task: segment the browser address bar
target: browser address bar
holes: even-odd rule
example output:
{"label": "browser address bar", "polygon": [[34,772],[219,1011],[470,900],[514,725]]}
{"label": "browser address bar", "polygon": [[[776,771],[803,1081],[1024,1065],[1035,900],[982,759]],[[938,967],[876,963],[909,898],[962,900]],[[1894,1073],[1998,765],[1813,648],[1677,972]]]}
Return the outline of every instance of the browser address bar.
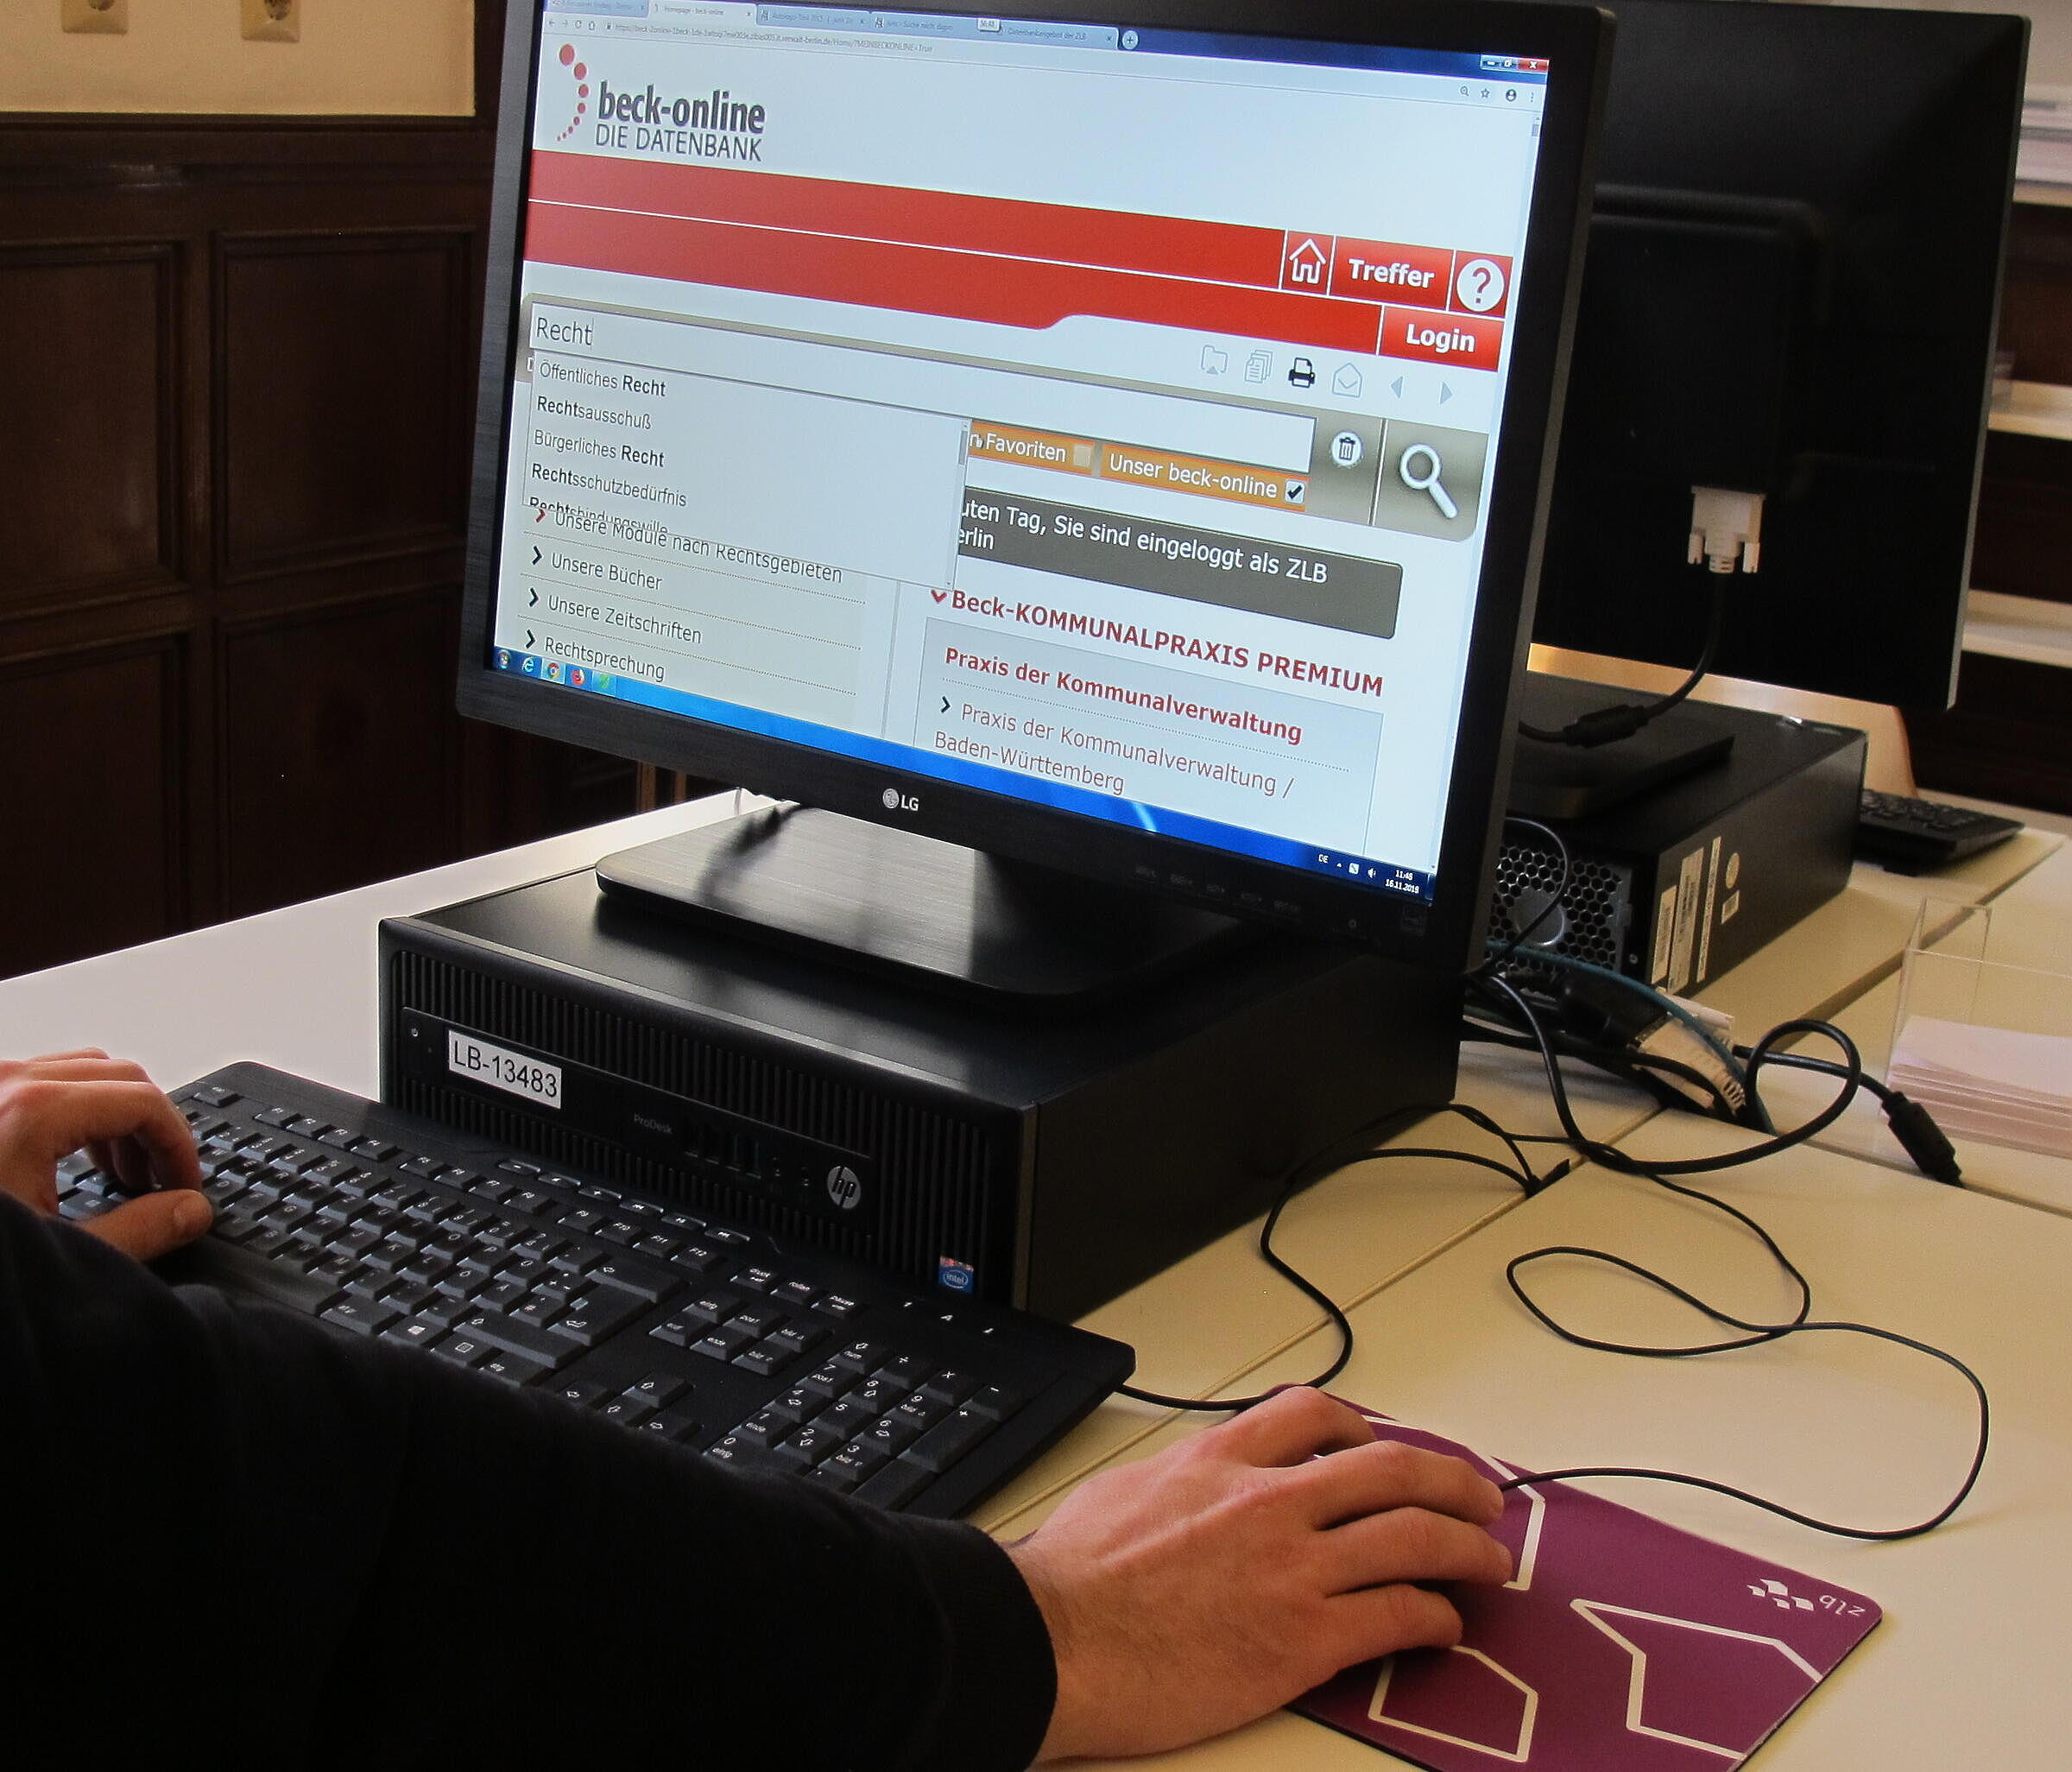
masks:
{"label": "browser address bar", "polygon": [[1303,474],[1311,467],[1314,420],[1255,407],[1161,395],[1033,372],[995,369],[852,345],[797,339],[556,301],[528,301],[525,323],[527,345],[534,351],[709,377],[1054,432],[1066,432]]}

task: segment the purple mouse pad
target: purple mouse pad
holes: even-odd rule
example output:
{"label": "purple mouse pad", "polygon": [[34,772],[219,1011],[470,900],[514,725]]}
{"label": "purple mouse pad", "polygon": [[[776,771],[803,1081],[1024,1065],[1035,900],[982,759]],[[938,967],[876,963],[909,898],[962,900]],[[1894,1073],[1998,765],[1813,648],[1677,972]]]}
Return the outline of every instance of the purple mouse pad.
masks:
{"label": "purple mouse pad", "polygon": [[[1563,1484],[1551,1483],[1513,1489],[1494,1533],[1513,1550],[1516,1573],[1506,1587],[1450,1589],[1466,1626],[1462,1643],[1451,1650],[1415,1650],[1348,1669],[1294,1703],[1297,1712],[1438,1772],[1527,1767],[1537,1772],[1695,1772],[1739,1766],[1879,1622],[1882,1610],[1868,1598],[1767,1563]],[[1460,1444],[1362,1409],[1377,1435],[1462,1457],[1496,1481],[1522,1473]]]}

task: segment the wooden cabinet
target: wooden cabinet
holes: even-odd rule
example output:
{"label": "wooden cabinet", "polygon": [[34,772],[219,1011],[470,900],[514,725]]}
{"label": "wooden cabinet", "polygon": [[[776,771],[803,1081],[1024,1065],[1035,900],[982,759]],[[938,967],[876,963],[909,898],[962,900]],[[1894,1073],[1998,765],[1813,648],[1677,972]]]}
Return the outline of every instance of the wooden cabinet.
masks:
{"label": "wooden cabinet", "polygon": [[[0,881],[0,975],[28,970],[614,816],[635,804],[631,765],[464,723],[453,711],[453,676],[493,128],[487,115],[451,121],[0,117],[0,738],[5,760],[8,848]],[[497,8],[483,8],[480,90],[493,96]]]}

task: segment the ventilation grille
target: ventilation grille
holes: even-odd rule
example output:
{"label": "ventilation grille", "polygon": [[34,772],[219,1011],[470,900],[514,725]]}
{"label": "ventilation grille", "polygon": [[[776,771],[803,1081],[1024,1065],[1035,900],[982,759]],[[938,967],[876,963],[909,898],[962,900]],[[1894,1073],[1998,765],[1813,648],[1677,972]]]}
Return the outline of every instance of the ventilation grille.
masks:
{"label": "ventilation grille", "polygon": [[498,1102],[401,1076],[397,1105],[475,1134],[727,1219],[850,1256],[932,1287],[944,1255],[975,1264],[987,1295],[1004,1297],[1010,1281],[1006,1250],[995,1242],[1013,1212],[995,1208],[995,1149],[982,1125],[832,1079],[405,950],[393,954],[388,1007],[391,1039],[401,1010],[416,1009],[479,1033],[871,1157],[879,1165],[879,1210],[875,1224],[859,1230],[774,1201],[755,1188],[731,1184],[717,1165],[664,1166],[564,1123],[552,1123]]}
{"label": "ventilation grille", "polygon": [[[1628,869],[1600,860],[1576,858],[1563,902],[1567,927],[1551,949],[1609,969],[1621,970],[1631,915],[1632,874]],[[1559,884],[1562,866],[1557,855],[1526,844],[1507,844],[1500,856],[1488,933],[1497,943],[1507,942],[1514,932],[1510,913],[1522,893],[1549,894]],[[1530,941],[1505,969],[1513,978],[1552,984],[1554,969],[1532,961]]]}

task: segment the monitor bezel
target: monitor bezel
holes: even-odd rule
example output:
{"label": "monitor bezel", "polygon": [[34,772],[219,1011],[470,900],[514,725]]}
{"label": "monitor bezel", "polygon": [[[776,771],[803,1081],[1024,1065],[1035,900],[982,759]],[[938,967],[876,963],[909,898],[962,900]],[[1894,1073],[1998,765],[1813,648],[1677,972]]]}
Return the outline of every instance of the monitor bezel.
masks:
{"label": "monitor bezel", "polygon": [[[1491,474],[1533,493],[1490,504],[1454,763],[1431,901],[1392,896],[1375,889],[1013,796],[499,672],[490,663],[515,354],[521,346],[519,288],[540,39],[548,22],[543,0],[509,0],[485,283],[484,320],[458,668],[458,706],[470,717],[1097,880],[1136,886],[1343,939],[1395,959],[1438,970],[1462,971],[1481,959],[1552,475],[1613,21],[1595,8],[1468,0],[1437,8],[1412,0],[1143,0],[1128,7],[1090,0],[1040,9],[1045,20],[1546,57],[1551,66],[1542,123],[1541,168],[1572,168],[1574,176],[1537,179],[1513,322],[1510,373]],[[969,8],[919,5],[910,11],[963,12]]]}

